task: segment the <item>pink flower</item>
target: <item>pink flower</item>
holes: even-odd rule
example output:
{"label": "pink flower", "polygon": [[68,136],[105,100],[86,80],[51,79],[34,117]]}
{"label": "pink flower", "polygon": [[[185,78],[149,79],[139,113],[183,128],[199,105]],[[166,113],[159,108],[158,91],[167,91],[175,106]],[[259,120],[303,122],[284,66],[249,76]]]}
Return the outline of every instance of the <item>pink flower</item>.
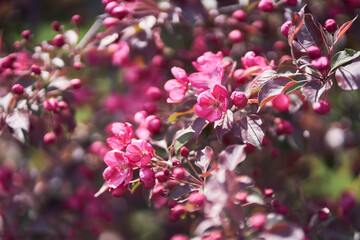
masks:
{"label": "pink flower", "polygon": [[114,137],[111,137],[107,138],[107,142],[110,148],[117,150],[123,150],[131,141],[134,137],[134,131],[133,127],[130,123],[126,123],[116,122],[111,124],[110,125],[108,131],[114,135]]}
{"label": "pink flower", "polygon": [[184,98],[186,92],[188,88],[188,81],[189,83],[188,77],[185,71],[182,69],[178,67],[172,67],[171,71],[175,78],[170,80],[165,83],[164,88],[168,93],[169,94],[169,98],[167,100],[168,103],[172,103],[181,102]]}
{"label": "pink flower", "polygon": [[126,156],[129,160],[132,165],[138,167],[143,167],[147,165],[150,161],[154,154],[154,150],[152,146],[146,141],[142,139],[138,140],[133,140],[130,145],[127,146],[126,151]]}
{"label": "pink flower", "polygon": [[125,153],[117,150],[113,150],[109,152],[104,156],[104,160],[108,167],[104,170],[103,175],[104,179],[108,181],[108,186],[112,188],[115,188],[122,184],[126,185],[127,184],[128,184],[132,177],[132,169],[128,159],[126,158]]}
{"label": "pink flower", "polygon": [[139,177],[141,182],[144,183],[146,189],[148,189],[152,188],[155,184],[155,174],[153,170],[149,168],[141,168],[139,172]]}
{"label": "pink flower", "polygon": [[256,56],[256,54],[252,51],[250,51],[246,53],[244,57],[241,58],[241,60],[245,69],[255,66],[258,66],[263,68],[267,68],[269,67],[267,63],[266,59],[260,56]]}
{"label": "pink flower", "polygon": [[222,113],[225,112],[228,106],[228,94],[227,90],[223,87],[219,85],[216,85],[212,90],[211,92],[209,91],[204,92],[199,95],[197,100],[197,104],[195,104],[194,109],[197,115],[202,118],[206,118],[209,122],[214,122],[222,118]]}
{"label": "pink flower", "polygon": [[193,86],[201,91],[203,91],[209,88],[212,89],[216,85],[220,85],[223,79],[224,73],[224,69],[222,68],[220,64],[219,64],[213,68],[213,71],[206,72],[202,72],[194,73],[189,76],[189,80],[192,85]]}
{"label": "pink flower", "polygon": [[127,42],[123,42],[118,44],[117,48],[112,57],[112,64],[119,67],[128,62],[129,60],[130,50],[129,46]]}
{"label": "pink flower", "polygon": [[221,65],[223,59],[223,55],[222,52],[219,51],[219,52],[215,54],[211,52],[206,52],[201,56],[197,58],[197,61],[192,63],[195,68],[200,72],[210,73],[215,71],[218,66]]}

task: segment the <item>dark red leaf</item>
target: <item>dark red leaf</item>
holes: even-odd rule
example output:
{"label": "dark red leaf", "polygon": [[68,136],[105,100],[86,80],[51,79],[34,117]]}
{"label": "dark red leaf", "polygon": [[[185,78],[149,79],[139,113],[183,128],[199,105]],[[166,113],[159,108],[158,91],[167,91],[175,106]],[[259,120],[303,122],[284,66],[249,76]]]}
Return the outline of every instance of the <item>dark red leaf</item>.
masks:
{"label": "dark red leaf", "polygon": [[357,17],[357,15],[354,19],[343,24],[336,33],[336,39],[334,43],[335,44],[347,31],[351,26],[356,19]]}
{"label": "dark red leaf", "polygon": [[241,138],[244,143],[248,143],[253,145],[260,149],[261,147],[262,141],[264,137],[263,123],[261,119],[255,114],[252,114],[245,117],[244,117],[240,120],[235,122],[235,124],[233,128],[233,133],[236,137]]}
{"label": "dark red leaf", "polygon": [[258,94],[259,111],[267,102],[268,102],[275,97],[291,87],[292,86],[296,84],[297,82],[287,77],[277,77],[277,78],[267,81],[261,88]]}
{"label": "dark red leaf", "polygon": [[311,103],[313,103],[319,101],[323,93],[330,89],[332,85],[332,84],[331,80],[329,80],[324,83],[318,80],[312,80],[307,83],[301,88],[301,91],[307,100]]}
{"label": "dark red leaf", "polygon": [[266,71],[265,71],[256,77],[255,78],[247,87],[245,91],[245,94],[248,98],[259,91],[261,86],[268,81],[276,77],[277,75],[276,71],[272,70],[268,70]]}
{"label": "dark red leaf", "polygon": [[335,73],[335,77],[340,88],[341,88],[345,90],[356,90],[360,89],[360,61],[357,61],[343,67],[339,67],[336,71]]}
{"label": "dark red leaf", "polygon": [[220,120],[216,121],[214,127],[219,141],[222,141],[222,137],[229,132],[232,128],[234,120],[233,113],[231,110],[227,110],[227,111],[222,117]]}
{"label": "dark red leaf", "polygon": [[208,167],[214,156],[214,153],[212,148],[208,146],[207,146],[202,150],[197,152],[197,157],[195,161],[195,165],[199,167],[202,171],[204,173],[207,171]]}

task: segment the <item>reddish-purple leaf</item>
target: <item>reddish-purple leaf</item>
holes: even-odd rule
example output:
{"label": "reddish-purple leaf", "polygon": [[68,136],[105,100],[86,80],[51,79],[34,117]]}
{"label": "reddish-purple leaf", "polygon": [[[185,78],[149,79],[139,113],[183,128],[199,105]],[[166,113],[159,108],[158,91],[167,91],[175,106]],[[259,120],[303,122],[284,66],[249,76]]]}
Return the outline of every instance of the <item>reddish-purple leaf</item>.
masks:
{"label": "reddish-purple leaf", "polygon": [[360,88],[360,61],[357,61],[343,67],[339,67],[336,71],[335,73],[335,77],[340,88],[341,88],[345,90],[359,90]]}
{"label": "reddish-purple leaf", "polygon": [[256,77],[255,78],[247,87],[245,91],[245,95],[249,98],[252,95],[258,92],[258,91],[263,84],[272,79],[276,77],[277,75],[276,71],[272,70],[267,70],[265,71]]}
{"label": "reddish-purple leaf", "polygon": [[357,15],[354,19],[343,24],[336,33],[336,39],[334,43],[335,44],[347,31],[351,26],[356,19],[357,17]]}
{"label": "reddish-purple leaf", "polygon": [[206,119],[202,118],[198,118],[196,119],[195,119],[191,126],[194,131],[194,137],[198,138],[203,130],[204,130],[209,123]]}
{"label": "reddish-purple leaf", "polygon": [[171,190],[169,197],[170,200],[173,199],[177,200],[178,199],[185,195],[186,194],[190,192],[191,192],[192,188],[189,184],[185,184],[187,185],[179,186],[178,186]]}
{"label": "reddish-purple leaf", "polygon": [[231,110],[226,110],[228,111],[224,114],[223,115],[221,119],[215,122],[214,127],[216,133],[219,141],[222,141],[222,137],[229,132],[232,128],[234,120],[233,113]]}
{"label": "reddish-purple leaf", "polygon": [[259,107],[258,111],[268,102],[275,97],[288,89],[297,83],[297,82],[287,77],[277,77],[266,82],[261,88],[258,94],[258,99]]}
{"label": "reddish-purple leaf", "polygon": [[261,147],[262,141],[264,137],[263,123],[261,119],[256,115],[252,114],[245,117],[238,121],[236,121],[233,130],[233,132],[236,137],[241,138],[244,143],[248,143],[253,145],[260,149]]}
{"label": "reddish-purple leaf", "polygon": [[288,37],[288,42],[291,47],[293,46],[293,42],[295,38],[297,33],[299,32],[301,28],[304,23],[304,18],[300,16],[302,15],[299,13],[294,13],[292,19],[292,25],[289,30]]}
{"label": "reddish-purple leaf", "polygon": [[207,146],[202,150],[197,152],[197,157],[195,161],[195,165],[199,167],[202,171],[203,173],[207,171],[208,167],[214,156],[214,153],[212,148],[208,146]]}
{"label": "reddish-purple leaf", "polygon": [[318,80],[311,80],[302,87],[301,90],[302,93],[309,102],[313,104],[315,102],[319,101],[323,93],[330,89],[332,85],[332,81],[330,80],[329,80],[324,83]]}
{"label": "reddish-purple leaf", "polygon": [[236,168],[236,166],[242,162],[246,159],[245,145],[231,145],[221,152],[219,156],[219,166],[224,169],[226,169],[232,171]]}

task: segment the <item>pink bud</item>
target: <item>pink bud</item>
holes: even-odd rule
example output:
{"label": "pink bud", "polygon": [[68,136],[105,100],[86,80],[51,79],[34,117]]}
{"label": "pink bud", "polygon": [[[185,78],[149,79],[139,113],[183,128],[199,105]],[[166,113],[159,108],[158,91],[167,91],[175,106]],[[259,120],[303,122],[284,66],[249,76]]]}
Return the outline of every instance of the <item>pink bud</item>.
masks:
{"label": "pink bud", "polygon": [[253,145],[249,143],[246,143],[245,150],[245,152],[249,154],[250,153],[254,152],[256,149],[257,148]]}
{"label": "pink bud", "polygon": [[297,0],[286,0],[286,4],[289,6],[296,6],[297,4]]}
{"label": "pink bud", "polygon": [[325,25],[325,29],[331,34],[335,33],[335,32],[337,29],[338,28],[337,25],[336,21],[333,19],[328,19],[327,21],[326,19]]}
{"label": "pink bud", "polygon": [[189,196],[188,201],[191,204],[195,205],[200,206],[204,205],[206,198],[204,194],[197,192],[198,193],[193,193]]}
{"label": "pink bud", "polygon": [[114,189],[110,189],[111,193],[112,196],[118,198],[118,197],[122,197],[126,192],[127,190],[127,186],[121,185],[118,186],[118,187]]}
{"label": "pink bud", "polygon": [[77,70],[79,70],[83,68],[82,62],[78,61],[76,62],[74,62],[73,67]]}
{"label": "pink bud", "polygon": [[233,77],[235,82],[239,84],[246,84],[248,82],[248,78],[243,76],[243,74],[245,70],[243,69],[238,69],[234,71]]}
{"label": "pink bud", "polygon": [[250,219],[250,223],[253,228],[258,229],[262,229],[264,226],[266,222],[266,215],[262,213],[257,213],[253,215]]}
{"label": "pink bud", "polygon": [[184,205],[178,204],[177,205],[173,207],[170,211],[169,216],[169,220],[173,222],[175,222],[179,220],[182,215],[186,212],[185,207]]}
{"label": "pink bud", "polygon": [[119,19],[114,17],[108,17],[103,20],[103,25],[107,28],[109,28],[119,23]]}
{"label": "pink bud", "polygon": [[75,78],[71,80],[70,81],[70,86],[75,89],[79,89],[82,85],[82,83],[80,79],[79,78]]}
{"label": "pink bud", "polygon": [[146,118],[148,115],[146,111],[138,111],[140,112],[136,112],[134,115],[134,122],[138,124],[139,124],[139,125],[144,123]]}
{"label": "pink bud", "polygon": [[236,10],[232,15],[232,17],[236,19],[241,22],[245,22],[247,19],[247,15],[244,10],[238,9],[240,10]]}
{"label": "pink bud", "polygon": [[58,100],[55,98],[53,97],[45,101],[44,106],[45,109],[49,111],[56,111],[58,106]]}
{"label": "pink bud", "polygon": [[111,14],[121,20],[122,19],[128,14],[128,11],[125,6],[116,6],[116,7],[112,9]]}
{"label": "pink bud", "polygon": [[267,189],[265,189],[264,194],[265,197],[268,198],[272,197],[274,193],[273,189],[269,188]]}
{"label": "pink bud", "polygon": [[281,214],[282,215],[286,215],[288,211],[287,207],[283,205],[278,205],[280,206],[276,207],[276,209],[275,209],[277,213]]}
{"label": "pink bud", "polygon": [[177,234],[173,236],[172,236],[170,240],[189,240],[189,239],[186,235],[182,234]]}
{"label": "pink bud", "polygon": [[61,109],[65,109],[69,106],[68,105],[65,101],[62,101],[58,102],[58,107]]}
{"label": "pink bud", "polygon": [[186,176],[186,173],[184,168],[182,167],[177,167],[173,169],[172,176],[175,178],[179,180],[184,180]]}
{"label": "pink bud", "polygon": [[167,63],[166,64],[166,60],[163,56],[159,55],[155,55],[157,56],[154,56],[151,62],[152,65],[158,68],[160,68],[165,67]]}
{"label": "pink bud", "polygon": [[24,93],[24,88],[23,86],[19,84],[16,84],[12,86],[12,92],[18,95],[20,95]]}
{"label": "pink bud", "polygon": [[283,112],[287,111],[289,109],[290,105],[291,102],[289,97],[288,96],[288,95],[282,93],[276,96],[276,97],[272,99],[272,103],[273,107],[277,109],[278,111]]}
{"label": "pink bud", "polygon": [[320,221],[324,221],[328,219],[330,215],[330,211],[329,209],[325,207],[326,208],[321,208],[323,209],[319,210],[318,214],[318,218]]}
{"label": "pink bud", "polygon": [[53,23],[52,21],[52,26],[53,30],[57,32],[60,31],[61,25],[58,21],[54,21]]}
{"label": "pink bud", "polygon": [[246,203],[247,201],[248,192],[244,191],[242,191],[238,192],[235,196],[235,199],[240,202],[242,203]]}
{"label": "pink bud", "polygon": [[150,100],[160,100],[162,98],[163,94],[161,90],[162,89],[160,89],[156,87],[152,86],[153,87],[149,87],[146,92],[146,97]]}
{"label": "pink bud", "polygon": [[342,209],[344,214],[348,214],[350,211],[355,205],[355,196],[353,194],[349,193],[343,193],[339,202],[339,205]]}
{"label": "pink bud", "polygon": [[29,30],[24,30],[21,34],[21,35],[25,40],[29,40],[31,36],[31,31]]}
{"label": "pink bud", "polygon": [[143,107],[144,110],[149,114],[154,114],[157,110],[157,105],[153,102],[145,102],[142,107]]}
{"label": "pink bud", "polygon": [[34,64],[31,66],[31,70],[34,74],[39,75],[40,75],[41,71],[40,67]]}
{"label": "pink bud", "polygon": [[330,110],[330,106],[328,102],[326,101],[318,101],[313,104],[313,108],[316,113],[320,115],[323,115],[327,114]]}
{"label": "pink bud", "polygon": [[155,174],[153,170],[149,168],[141,168],[139,173],[140,181],[144,183],[146,189],[148,189],[152,188],[155,184],[155,180],[154,176]]}
{"label": "pink bud", "polygon": [[233,42],[234,43],[238,43],[243,41],[244,40],[244,36],[242,32],[238,30],[234,30],[230,32],[228,36],[229,40]]}
{"label": "pink bud", "polygon": [[115,1],[110,1],[112,2],[107,3],[105,7],[105,12],[109,13],[110,14],[111,14],[113,9],[118,6],[120,5]]}
{"label": "pink bud", "polygon": [[159,117],[158,117],[154,115],[149,115],[145,120],[146,128],[153,133],[159,132],[162,126],[162,123]]}
{"label": "pink bud", "polygon": [[288,33],[290,28],[292,24],[292,22],[290,21],[288,21],[284,23],[281,27],[281,31],[282,35],[284,35],[287,39],[288,37]]}
{"label": "pink bud", "polygon": [[44,143],[47,144],[51,144],[55,142],[56,136],[53,132],[49,132],[45,134],[43,138]]}
{"label": "pink bud", "polygon": [[285,120],[277,124],[277,128],[276,130],[278,135],[284,135],[282,134],[288,135],[292,134],[294,130],[292,125],[289,121]]}
{"label": "pink bud", "polygon": [[65,39],[63,34],[58,34],[54,37],[53,41],[53,45],[57,46],[58,47],[62,47],[65,43]]}
{"label": "pink bud", "polygon": [[259,9],[265,12],[272,12],[274,8],[274,5],[272,1],[270,0],[261,0],[258,6]]}
{"label": "pink bud", "polygon": [[311,65],[312,63],[313,67],[320,71],[326,70],[330,67],[330,63],[327,57],[323,56],[321,57],[320,57],[316,59],[312,60]]}
{"label": "pink bud", "polygon": [[189,155],[189,150],[186,146],[182,146],[184,147],[181,147],[179,151],[181,156],[185,158],[187,158]]}
{"label": "pink bud", "polygon": [[272,200],[270,203],[272,206],[276,208],[280,206],[280,202],[277,200]]}
{"label": "pink bud", "polygon": [[232,102],[236,107],[240,108],[244,108],[247,104],[248,100],[246,96],[243,92],[235,91],[231,94],[230,98]]}
{"label": "pink bud", "polygon": [[175,166],[180,166],[181,165],[181,161],[177,159],[173,159],[172,161],[172,165]]}
{"label": "pink bud", "polygon": [[312,46],[307,49],[309,57],[309,58],[313,60],[314,59],[321,57],[321,53],[320,49],[316,46]]}
{"label": "pink bud", "polygon": [[81,20],[81,16],[79,15],[73,15],[71,19],[71,20],[74,24],[78,26],[79,24],[80,26]]}
{"label": "pink bud", "polygon": [[158,172],[155,174],[155,178],[160,182],[166,182],[168,180],[168,176],[163,172],[165,171],[161,171],[159,172]]}

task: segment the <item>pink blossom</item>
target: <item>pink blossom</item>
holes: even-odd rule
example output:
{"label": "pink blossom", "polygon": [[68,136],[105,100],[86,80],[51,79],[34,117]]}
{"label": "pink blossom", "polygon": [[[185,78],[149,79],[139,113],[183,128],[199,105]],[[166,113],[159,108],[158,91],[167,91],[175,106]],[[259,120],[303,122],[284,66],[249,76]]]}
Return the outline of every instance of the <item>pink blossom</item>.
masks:
{"label": "pink blossom", "polygon": [[195,68],[200,72],[205,72],[210,73],[214,71],[220,64],[220,67],[223,59],[223,55],[220,51],[215,54],[211,52],[206,52],[201,56],[197,58],[197,61],[192,63]]}
{"label": "pink blossom", "polygon": [[216,85],[220,85],[223,79],[224,74],[224,70],[220,64],[213,68],[213,71],[206,72],[202,72],[194,73],[189,76],[189,80],[192,85],[193,86],[201,91],[203,91],[209,88],[212,89]]}
{"label": "pink blossom", "polygon": [[266,68],[269,67],[267,63],[266,59],[260,56],[256,56],[256,54],[252,51],[250,51],[246,53],[244,57],[241,58],[242,63],[245,69],[255,66],[258,66],[262,68]]}
{"label": "pink blossom", "polygon": [[188,81],[189,83],[188,77],[185,71],[182,69],[178,67],[172,67],[171,71],[175,78],[170,80],[165,83],[164,88],[168,93],[169,94],[169,98],[167,100],[168,103],[172,103],[181,102],[184,98],[186,92],[188,88]]}
{"label": "pink blossom", "polygon": [[113,150],[109,152],[104,156],[104,160],[108,167],[104,170],[103,175],[104,179],[108,181],[108,186],[112,188],[115,188],[122,184],[126,185],[127,184],[128,184],[132,177],[132,169],[128,159],[125,155],[125,153],[117,150]]}
{"label": "pink blossom", "polygon": [[125,123],[117,122],[110,124],[110,125],[108,130],[115,136],[107,138],[107,142],[110,148],[117,150],[123,150],[131,141],[134,137],[134,131],[133,127],[130,123]]}
{"label": "pink blossom", "polygon": [[155,184],[155,174],[153,170],[149,168],[141,168],[139,172],[140,181],[143,183],[144,183],[146,189],[148,189],[152,188]]}
{"label": "pink blossom", "polygon": [[132,165],[138,167],[143,167],[147,165],[150,161],[154,154],[154,150],[152,146],[146,141],[142,139],[138,140],[133,140],[130,145],[127,146],[126,151],[126,156],[129,160]]}
{"label": "pink blossom", "polygon": [[121,66],[128,61],[129,61],[129,58],[130,50],[129,46],[127,42],[123,42],[118,44],[117,49],[114,53],[112,57],[112,64],[115,66]]}
{"label": "pink blossom", "polygon": [[195,103],[194,109],[196,113],[199,117],[205,118],[210,122],[214,122],[222,118],[222,113],[225,112],[228,106],[228,94],[227,90],[223,87],[219,85],[216,85],[211,91],[207,91],[202,93],[198,96],[197,103],[196,105]]}

